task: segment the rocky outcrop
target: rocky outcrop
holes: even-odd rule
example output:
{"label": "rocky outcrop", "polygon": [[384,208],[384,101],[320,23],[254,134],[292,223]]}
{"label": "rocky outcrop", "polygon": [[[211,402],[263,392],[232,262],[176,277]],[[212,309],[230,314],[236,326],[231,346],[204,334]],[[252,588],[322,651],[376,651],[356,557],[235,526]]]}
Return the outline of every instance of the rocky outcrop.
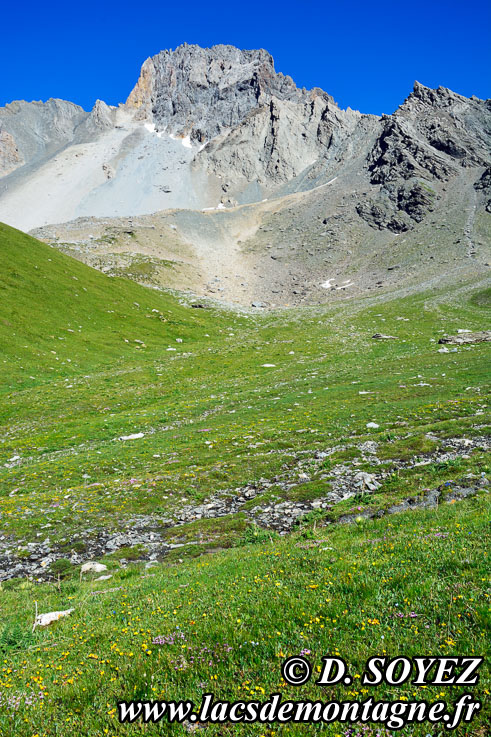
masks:
{"label": "rocky outcrop", "polygon": [[106,130],[112,129],[115,124],[115,108],[112,108],[101,100],[97,100],[91,112],[81,124],[77,127],[74,140],[79,141],[91,140],[98,135]]}
{"label": "rocky outcrop", "polygon": [[487,212],[491,213],[491,166],[488,166],[479,178],[474,184],[474,188],[478,193],[482,193],[484,202],[484,205]]}
{"label": "rocky outcrop", "polygon": [[147,117],[154,122],[158,131],[164,131],[183,137],[189,135],[191,139],[202,143],[213,138],[224,130],[238,126],[250,111],[268,103],[274,97],[280,100],[301,100],[305,92],[298,89],[291,78],[275,72],[273,60],[270,54],[264,50],[241,50],[232,46],[220,45],[205,49],[195,45],[184,44],[173,51],[166,50],[145,61],[137,84],[130,94],[126,103],[127,108],[138,110],[140,117]]}
{"label": "rocky outcrop", "polygon": [[360,217],[364,220],[371,226],[380,230],[386,229],[395,233],[401,233],[409,230],[411,226],[409,218],[402,213],[394,212],[394,205],[386,198],[380,197],[375,200],[365,200],[357,204],[356,211]]}
{"label": "rocky outcrop", "polygon": [[422,141],[418,140],[406,123],[400,122],[393,117],[383,116],[382,121],[382,133],[367,158],[370,181],[374,184],[390,185],[392,183],[406,180],[418,175],[429,175],[433,178],[445,180],[449,177],[451,170],[444,159],[433,152]]}
{"label": "rocky outcrop", "polygon": [[54,154],[64,146],[73,140],[76,128],[87,118],[88,114],[79,106],[67,101],[56,99],[50,99],[45,103],[38,101],[33,102],[17,101],[11,103],[0,109],[0,130],[3,134],[7,133],[14,138],[20,162],[25,163],[33,163]]}
{"label": "rocky outcrop", "polygon": [[454,160],[454,164],[466,167],[483,166],[489,163],[489,140],[491,101],[484,101],[475,97],[467,98],[443,87],[431,89],[416,82],[413,91],[394,115],[398,119],[410,120],[418,135],[435,150]]}
{"label": "rocky outcrop", "polygon": [[474,344],[484,342],[491,342],[491,331],[479,331],[477,332],[464,332],[457,335],[450,335],[440,338],[438,342],[440,344],[448,344],[459,345]]}
{"label": "rocky outcrop", "polygon": [[8,174],[24,163],[24,161],[17,147],[14,137],[6,131],[0,130],[0,177]]}
{"label": "rocky outcrop", "polygon": [[254,181],[271,186],[291,180],[320,158],[327,156],[335,137],[348,134],[360,114],[349,115],[340,110],[326,94],[316,89],[303,102],[282,101],[274,97],[265,105],[248,114],[241,124],[211,141],[195,157],[194,164],[220,177],[242,178],[248,182]]}
{"label": "rocky outcrop", "polygon": [[488,166],[477,181],[475,182],[474,187],[477,191],[482,190],[487,193],[491,191],[491,166]]}
{"label": "rocky outcrop", "polygon": [[[363,461],[375,467],[373,472],[360,471],[358,465],[351,461],[337,464],[320,476],[319,497],[294,500],[295,493],[311,480],[309,473],[321,467],[326,458],[342,448],[355,446],[341,446],[313,452],[298,460],[293,467],[270,479],[262,478],[253,483],[219,492],[196,506],[192,504],[181,506],[166,518],[155,515],[132,517],[120,521],[121,529],[87,529],[81,534],[76,533],[58,545],[48,539],[29,541],[11,536],[0,536],[0,580],[33,576],[39,580],[56,580],[56,573],[52,566],[60,559],[75,566],[81,565],[81,573],[100,573],[104,570],[94,560],[123,549],[139,547],[138,560],[150,562],[163,559],[174,549],[202,543],[198,527],[195,539],[189,539],[189,526],[186,535],[182,535],[183,526],[205,519],[215,519],[240,514],[251,524],[283,535],[289,532],[311,512],[323,517],[323,524],[351,524],[366,519],[418,508],[434,507],[439,503],[452,502],[475,494],[490,485],[484,472],[479,476],[471,473],[460,479],[446,482],[437,488],[423,490],[417,496],[360,509],[358,495],[374,494],[392,475],[394,470],[416,468],[431,462],[444,463],[466,457],[475,449],[489,451],[489,439],[483,436],[449,438],[433,452],[407,460],[393,459],[389,465],[377,457],[377,443],[370,440],[356,446]],[[353,505],[347,513],[331,516],[336,504],[352,497]],[[120,556],[119,565],[127,565],[130,561]]]}
{"label": "rocky outcrop", "polygon": [[[488,102],[474,98],[468,99],[441,87],[433,91],[416,82],[413,91],[401,107],[391,116],[381,116],[381,132],[367,156],[367,167],[371,184],[380,185],[380,190],[373,202],[360,204],[357,208],[357,213],[371,225],[399,232],[413,226],[410,221],[420,222],[434,209],[439,189],[453,177],[457,175],[459,167],[483,167],[489,158],[489,130],[491,123],[491,111]],[[404,215],[402,229],[400,212]]]}

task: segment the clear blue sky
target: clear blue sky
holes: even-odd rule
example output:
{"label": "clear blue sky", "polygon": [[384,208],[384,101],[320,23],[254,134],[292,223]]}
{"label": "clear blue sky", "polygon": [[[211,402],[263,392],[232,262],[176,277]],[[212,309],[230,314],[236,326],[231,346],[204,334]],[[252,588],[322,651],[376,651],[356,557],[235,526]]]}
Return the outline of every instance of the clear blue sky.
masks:
{"label": "clear blue sky", "polygon": [[12,0],[3,5],[1,16],[3,29],[0,47],[0,106],[15,99],[47,99],[53,97],[69,99],[89,110],[98,97],[113,105],[125,100],[137,78],[144,58],[185,42],[207,46],[224,42],[244,48],[266,47],[274,57],[277,70],[291,75],[299,86],[319,86],[331,94],[341,106],[377,114],[393,112],[411,90],[415,79],[430,87],[442,85],[467,96],[490,97],[491,43],[491,3],[487,0],[446,1],[440,0],[397,0],[378,2],[330,0],[219,2],[167,0],[62,2]]}

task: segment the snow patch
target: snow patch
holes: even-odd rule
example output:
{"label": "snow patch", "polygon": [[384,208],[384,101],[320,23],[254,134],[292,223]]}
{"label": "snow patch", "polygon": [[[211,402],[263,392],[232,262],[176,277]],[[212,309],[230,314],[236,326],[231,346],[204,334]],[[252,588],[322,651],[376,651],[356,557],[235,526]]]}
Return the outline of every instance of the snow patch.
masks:
{"label": "snow patch", "polygon": [[187,148],[192,149],[193,147],[190,138],[189,134],[183,138],[182,137],[178,137],[173,134],[169,134],[169,138],[170,138],[175,141],[180,141],[183,146]]}

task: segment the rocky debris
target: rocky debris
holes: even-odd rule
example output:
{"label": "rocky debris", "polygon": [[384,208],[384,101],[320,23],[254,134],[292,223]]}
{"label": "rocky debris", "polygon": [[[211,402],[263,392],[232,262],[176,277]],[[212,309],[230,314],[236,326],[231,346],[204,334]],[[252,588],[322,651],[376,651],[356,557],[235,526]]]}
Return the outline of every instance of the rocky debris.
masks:
{"label": "rocky debris", "polygon": [[361,202],[356,206],[356,210],[359,216],[371,226],[381,230],[386,229],[395,233],[402,233],[408,230],[412,227],[409,218],[402,213],[394,212],[394,208],[387,198],[381,198],[378,200],[368,200]]}
{"label": "rocky debris", "polygon": [[[191,544],[198,544],[200,540],[179,539],[179,527],[198,520],[223,517],[241,512],[254,524],[286,535],[304,515],[317,510],[328,511],[338,502],[360,494],[375,493],[394,469],[404,469],[426,465],[433,462],[448,462],[469,454],[473,449],[490,450],[489,438],[479,437],[445,439],[444,447],[407,461],[392,460],[390,469],[376,456],[377,442],[369,440],[359,444],[361,459],[381,469],[373,474],[358,470],[356,461],[336,465],[320,477],[325,483],[325,492],[317,498],[294,501],[288,498],[289,493],[312,479],[312,461],[318,469],[325,459],[346,446],[338,446],[303,456],[285,474],[268,479],[264,478],[239,488],[225,490],[198,505],[185,505],[170,517],[142,516],[124,521],[125,531],[85,530],[83,536],[74,535],[73,546],[82,538],[84,545],[84,552],[71,552],[70,562],[74,565],[82,565],[84,572],[102,572],[96,559],[124,548],[132,548],[136,553],[131,559],[152,563],[164,559],[169,551]],[[53,579],[49,565],[60,558],[66,558],[69,548],[52,545],[49,540],[25,543],[23,556],[18,556],[20,540],[0,538],[0,580],[32,576],[37,579]],[[488,483],[486,478],[470,476],[463,481],[432,492],[437,500],[443,495],[448,499],[475,492]],[[391,513],[425,503],[425,497],[396,504],[386,512]],[[354,521],[358,515],[346,515],[339,520],[345,522]],[[178,542],[169,542],[170,531]],[[123,558],[118,558],[121,565],[129,563]],[[267,501],[260,498],[267,492]],[[462,492],[457,489],[471,489]],[[451,490],[455,497],[449,496]]]}
{"label": "rocky debris", "polygon": [[442,353],[457,352],[457,348],[454,348],[450,350],[446,347],[445,346],[437,350],[439,351],[437,352]]}
{"label": "rocky debris", "polygon": [[387,335],[379,333],[374,333],[376,334],[372,335],[372,339],[387,340],[396,340],[399,339],[395,336]]}
{"label": "rocky debris", "polygon": [[365,519],[380,518],[386,515],[391,515],[407,511],[412,509],[425,508],[433,508],[437,507],[439,503],[456,501],[476,494],[482,488],[482,484],[478,483],[472,485],[460,486],[455,482],[442,485],[436,489],[430,490],[426,490],[420,497],[411,497],[391,506],[386,509],[374,511],[366,510],[362,511],[358,514],[341,515],[336,522],[339,524],[351,524]]}
{"label": "rocky debris", "polygon": [[374,491],[380,488],[380,483],[378,483],[374,474],[370,474],[365,472],[360,472],[354,475],[355,484],[359,489],[363,491],[367,490],[370,491]]}
{"label": "rocky debris", "polygon": [[108,180],[112,179],[115,175],[115,171],[113,167],[109,164],[105,162],[102,166],[102,169],[105,175]]}
{"label": "rocky debris", "polygon": [[491,191],[491,166],[487,166],[481,176],[474,184],[474,188],[478,191],[482,190],[487,191]]}
{"label": "rocky debris", "polygon": [[467,332],[454,335],[443,336],[438,342],[440,344],[446,344],[459,345],[472,344],[484,342],[491,342],[491,331],[480,331],[476,332]]}

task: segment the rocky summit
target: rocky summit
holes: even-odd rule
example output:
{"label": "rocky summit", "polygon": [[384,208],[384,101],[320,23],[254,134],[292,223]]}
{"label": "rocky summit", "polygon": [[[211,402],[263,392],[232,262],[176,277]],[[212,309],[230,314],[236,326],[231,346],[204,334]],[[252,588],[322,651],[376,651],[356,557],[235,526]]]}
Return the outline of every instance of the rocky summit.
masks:
{"label": "rocky summit", "polygon": [[452,281],[487,268],[491,198],[491,101],[464,97],[442,87],[432,90],[416,82],[410,95],[393,114],[379,117],[341,109],[323,89],[299,89],[291,78],[275,71],[272,57],[264,50],[242,50],[223,44],[207,49],[185,44],[172,51],[166,50],[144,61],[138,81],[125,103],[113,108],[98,100],[90,113],[67,101],[13,102],[0,109],[0,220],[34,234],[108,274],[124,273],[144,283],[192,290],[194,294],[242,304],[276,304],[317,303],[372,289],[409,287],[449,274]]}

